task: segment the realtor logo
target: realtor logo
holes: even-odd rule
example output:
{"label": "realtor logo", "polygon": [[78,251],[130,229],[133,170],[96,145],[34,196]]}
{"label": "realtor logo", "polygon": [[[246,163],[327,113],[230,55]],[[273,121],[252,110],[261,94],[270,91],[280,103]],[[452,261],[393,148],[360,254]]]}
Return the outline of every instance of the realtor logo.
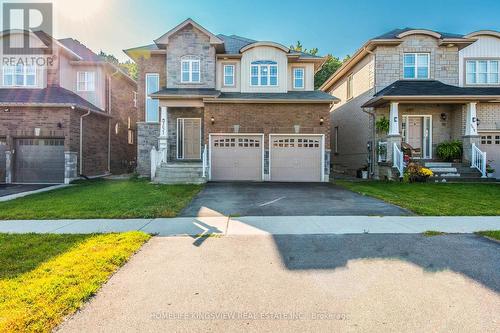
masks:
{"label": "realtor logo", "polygon": [[2,26],[4,34],[8,33],[8,38],[2,38],[3,42],[3,55],[48,55],[52,53],[52,38],[53,18],[52,3],[3,3],[2,9],[3,9],[2,15],[3,21]]}

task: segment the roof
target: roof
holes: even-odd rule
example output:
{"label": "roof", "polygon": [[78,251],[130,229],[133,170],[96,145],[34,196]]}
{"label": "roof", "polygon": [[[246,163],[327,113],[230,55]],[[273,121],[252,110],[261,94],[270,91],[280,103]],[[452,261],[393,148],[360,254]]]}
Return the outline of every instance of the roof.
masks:
{"label": "roof", "polygon": [[66,47],[81,57],[83,61],[96,62],[105,62],[105,59],[95,53],[87,47],[79,42],[79,41],[72,38],[67,38],[63,39],[59,39],[58,41]]}
{"label": "roof", "polygon": [[398,28],[385,33],[372,39],[399,39],[399,35],[406,32],[415,31],[431,31],[440,35],[441,35],[441,38],[463,38],[464,36],[459,34],[442,32],[434,31],[426,29],[406,27],[407,28]]}
{"label": "roof", "polygon": [[217,36],[224,41],[224,46],[226,55],[227,54],[239,54],[240,49],[244,47],[257,42],[256,40],[250,39],[243,37],[235,35],[231,35],[229,36],[221,34]]}
{"label": "roof", "polygon": [[249,93],[229,92],[225,92],[221,93],[219,97],[215,101],[224,100],[228,101],[233,100],[266,101],[300,101],[309,102],[313,101],[318,102],[325,102],[332,103],[338,101],[337,98],[326,93],[321,91],[289,91],[286,93]]}
{"label": "roof", "polygon": [[370,100],[361,107],[370,107],[375,106],[381,102],[385,98],[387,101],[391,97],[419,97],[420,100],[423,96],[428,97],[444,97],[453,99],[453,97],[474,97],[479,98],[483,97],[496,99],[500,99],[500,87],[460,87],[446,84],[436,80],[398,80],[380,91]]}
{"label": "roof", "polygon": [[216,36],[196,22],[190,18],[189,18],[179,24],[175,27],[155,40],[154,41],[156,44],[164,46],[169,43],[169,38],[178,31],[189,25],[197,29],[202,32],[209,37],[211,44],[221,44],[224,42]]}
{"label": "roof", "polygon": [[74,106],[78,108],[106,114],[103,110],[94,105],[73,92],[58,86],[50,86],[43,89],[17,89],[13,88],[5,89],[0,89],[0,104],[3,105],[30,104],[57,106]]}
{"label": "roof", "polygon": [[165,88],[161,90],[150,95],[156,97],[178,97],[187,98],[191,97],[193,98],[212,97],[216,97],[220,95],[220,91],[215,89],[207,88]]}

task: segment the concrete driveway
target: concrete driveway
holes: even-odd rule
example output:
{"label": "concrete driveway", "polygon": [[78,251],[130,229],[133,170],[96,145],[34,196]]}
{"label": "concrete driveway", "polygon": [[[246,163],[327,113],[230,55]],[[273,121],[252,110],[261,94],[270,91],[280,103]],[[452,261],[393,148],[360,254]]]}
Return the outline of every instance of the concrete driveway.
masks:
{"label": "concrete driveway", "polygon": [[0,184],[0,197],[8,196],[21,193],[34,191],[53,186],[52,184]]}
{"label": "concrete driveway", "polygon": [[93,300],[60,327],[60,332],[256,332],[306,331],[315,332],[356,331],[383,332],[428,332],[432,331],[495,332],[500,326],[500,244],[472,235],[456,235],[429,237],[418,235],[328,235],[227,237],[206,239],[201,244],[192,238],[154,238],[106,284]]}
{"label": "concrete driveway", "polygon": [[227,215],[238,216],[332,216],[336,215],[351,216],[372,215],[381,216],[390,216],[411,215],[408,211],[399,207],[384,202],[380,200],[360,195],[333,184],[315,183],[208,183],[205,187],[183,211],[180,216],[186,217]]}

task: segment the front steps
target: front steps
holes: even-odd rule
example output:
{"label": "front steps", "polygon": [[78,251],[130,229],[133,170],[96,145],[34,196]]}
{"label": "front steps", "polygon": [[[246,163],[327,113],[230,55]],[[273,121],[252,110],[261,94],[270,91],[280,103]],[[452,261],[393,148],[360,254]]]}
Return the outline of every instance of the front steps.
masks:
{"label": "front steps", "polygon": [[152,181],[155,183],[166,184],[201,184],[206,183],[207,179],[203,177],[203,169],[201,163],[162,163],[158,168],[155,176]]}
{"label": "front steps", "polygon": [[470,168],[470,166],[465,164],[458,163],[438,162],[427,162],[423,165],[433,171],[434,175],[429,181],[444,182],[494,182],[497,180],[493,178],[483,178],[480,172],[476,169]]}

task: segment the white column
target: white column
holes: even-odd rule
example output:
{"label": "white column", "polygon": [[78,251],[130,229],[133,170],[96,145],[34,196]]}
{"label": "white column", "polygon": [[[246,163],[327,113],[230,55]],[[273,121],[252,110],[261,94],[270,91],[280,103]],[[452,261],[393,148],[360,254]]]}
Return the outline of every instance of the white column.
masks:
{"label": "white column", "polygon": [[161,162],[167,162],[167,158],[168,138],[168,122],[167,118],[168,112],[167,107],[161,107],[160,120],[160,126],[159,147],[159,151],[161,155]]}
{"label": "white column", "polygon": [[477,117],[477,110],[476,108],[477,104],[476,102],[472,102],[467,105],[466,125],[465,136],[477,136],[478,134]]}
{"label": "white column", "polygon": [[390,107],[390,121],[389,136],[398,136],[400,135],[399,130],[399,112],[398,107],[399,103],[397,102],[391,102]]}

